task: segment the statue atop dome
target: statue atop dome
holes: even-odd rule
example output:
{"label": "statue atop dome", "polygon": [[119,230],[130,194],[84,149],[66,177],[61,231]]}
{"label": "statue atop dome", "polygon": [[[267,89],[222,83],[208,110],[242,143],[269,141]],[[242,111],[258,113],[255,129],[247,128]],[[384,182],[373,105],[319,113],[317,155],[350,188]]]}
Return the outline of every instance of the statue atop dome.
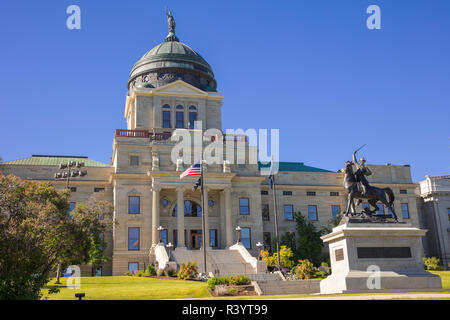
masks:
{"label": "statue atop dome", "polygon": [[176,26],[174,18],[171,11],[168,11],[167,6],[166,8],[166,14],[168,22],[169,33],[165,40],[166,41],[179,41],[175,34],[175,28]]}

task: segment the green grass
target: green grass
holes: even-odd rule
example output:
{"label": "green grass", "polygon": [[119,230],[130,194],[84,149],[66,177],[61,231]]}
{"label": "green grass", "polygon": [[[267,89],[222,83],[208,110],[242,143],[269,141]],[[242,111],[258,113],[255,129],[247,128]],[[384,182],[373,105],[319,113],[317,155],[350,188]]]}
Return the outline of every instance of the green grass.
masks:
{"label": "green grass", "polygon": [[[201,298],[210,296],[207,290],[205,282],[160,279],[141,277],[115,276],[113,277],[81,277],[80,289],[75,289],[67,288],[66,284],[67,278],[61,278],[61,285],[54,285],[55,279],[51,279],[47,287],[43,289],[44,297],[50,300],[72,300],[76,299],[74,295],[83,291],[86,295],[84,299],[89,300],[147,300],[156,299]],[[48,289],[52,287],[58,287],[61,292],[54,294],[48,294]]]}
{"label": "green grass", "polygon": [[[160,279],[141,277],[117,276],[113,277],[81,277],[81,289],[71,289],[66,287],[66,278],[61,279],[62,285],[54,285],[54,279],[51,280],[48,285],[43,291],[44,297],[50,300],[75,300],[74,293],[84,292],[87,296],[83,299],[90,300],[127,300],[174,299],[192,299],[196,298],[205,299],[229,299],[233,300],[248,299],[273,299],[301,297],[311,297],[311,295],[304,294],[288,295],[254,296],[230,297],[221,297],[217,298],[211,297],[204,282]],[[432,271],[432,273],[440,276],[442,280],[443,289],[450,289],[450,271]],[[60,292],[56,294],[48,294],[48,289],[52,287],[56,287],[60,288]],[[378,295],[384,293],[367,293],[365,294],[351,294],[354,295]],[[415,292],[406,292],[403,294],[412,294]],[[428,293],[422,292],[420,293],[425,295]],[[332,296],[343,296],[341,295],[329,295]]]}

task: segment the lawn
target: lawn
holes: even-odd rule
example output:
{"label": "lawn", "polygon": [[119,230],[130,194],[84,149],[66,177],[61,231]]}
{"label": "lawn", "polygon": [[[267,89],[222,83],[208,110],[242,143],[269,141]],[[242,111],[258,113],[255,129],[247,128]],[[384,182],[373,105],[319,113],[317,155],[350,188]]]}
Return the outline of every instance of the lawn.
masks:
{"label": "lawn", "polygon": [[[173,280],[159,279],[143,277],[116,276],[112,277],[81,277],[80,289],[73,289],[65,287],[67,278],[61,278],[61,285],[54,285],[55,279],[51,279],[44,291],[44,299],[55,300],[75,300],[75,293],[85,292],[85,300],[144,300],[159,299],[196,298],[209,297],[210,295],[207,290],[204,282],[193,281]],[[58,287],[61,291],[56,294],[48,294],[49,287]]]}
{"label": "lawn", "polygon": [[[47,288],[43,290],[44,294],[44,298],[51,300],[75,300],[74,293],[84,292],[87,296],[83,299],[90,300],[139,300],[162,299],[191,299],[196,298],[217,299],[210,296],[207,290],[205,282],[161,279],[142,277],[116,276],[114,277],[81,277],[81,289],[71,289],[66,287],[66,278],[61,279],[62,285],[54,285],[54,278],[50,281]],[[271,299],[301,297],[308,297],[308,295],[277,295],[271,296],[227,297],[223,297],[218,299]],[[443,288],[450,289],[450,271],[431,271],[441,277]],[[60,293],[47,295],[49,287],[56,287],[60,288]]]}

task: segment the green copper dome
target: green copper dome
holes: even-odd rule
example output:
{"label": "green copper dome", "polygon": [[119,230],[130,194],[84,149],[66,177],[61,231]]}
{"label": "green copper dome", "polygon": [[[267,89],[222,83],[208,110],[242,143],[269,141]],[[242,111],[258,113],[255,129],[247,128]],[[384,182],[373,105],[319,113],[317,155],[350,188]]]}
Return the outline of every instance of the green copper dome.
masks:
{"label": "green copper dome", "polygon": [[140,87],[149,88],[162,86],[177,80],[182,80],[204,91],[216,91],[217,84],[214,78],[214,74],[210,65],[195,51],[187,45],[179,41],[175,34],[175,26],[173,17],[168,15],[169,19],[169,33],[164,42],[157,45],[147,52],[143,56],[132,68],[128,82],[128,88]]}

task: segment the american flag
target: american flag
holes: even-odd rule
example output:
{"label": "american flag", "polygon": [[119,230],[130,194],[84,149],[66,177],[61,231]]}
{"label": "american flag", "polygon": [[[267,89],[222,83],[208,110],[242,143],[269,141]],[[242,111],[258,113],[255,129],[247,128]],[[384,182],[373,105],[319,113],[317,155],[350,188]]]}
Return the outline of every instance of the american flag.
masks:
{"label": "american flag", "polygon": [[180,179],[184,178],[184,177],[196,175],[201,175],[201,167],[200,162],[197,162],[192,165],[185,171],[180,175]]}

